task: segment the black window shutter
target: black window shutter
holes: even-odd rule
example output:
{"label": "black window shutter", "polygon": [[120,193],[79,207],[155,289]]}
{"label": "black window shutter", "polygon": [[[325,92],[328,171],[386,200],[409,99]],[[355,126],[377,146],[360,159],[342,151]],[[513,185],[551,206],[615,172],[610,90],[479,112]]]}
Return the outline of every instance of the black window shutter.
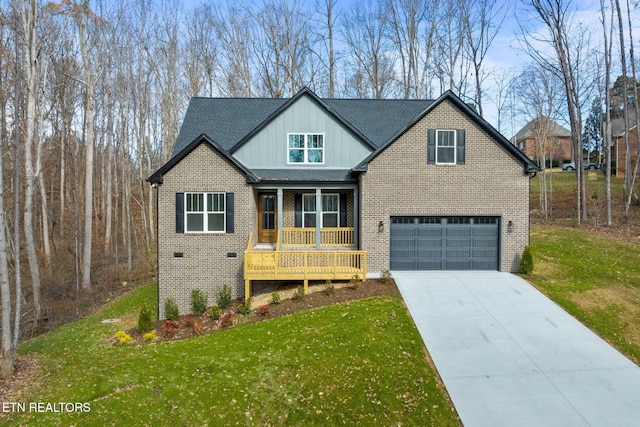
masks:
{"label": "black window shutter", "polygon": [[457,129],[457,144],[456,151],[457,149],[456,158],[457,158],[456,162],[461,165],[465,163],[465,129]]}
{"label": "black window shutter", "polygon": [[294,198],[295,218],[295,227],[302,227],[302,194],[298,193],[294,194]]}
{"label": "black window shutter", "polygon": [[346,227],[347,225],[347,198],[344,194],[340,194],[339,197],[339,210],[340,210],[339,214],[340,218],[339,225],[341,227]]}
{"label": "black window shutter", "polygon": [[234,193],[226,193],[226,203],[225,207],[226,213],[226,233],[234,233]]}
{"label": "black window shutter", "polygon": [[436,134],[435,129],[428,129],[428,151],[428,164],[435,164],[436,154]]}
{"label": "black window shutter", "polygon": [[184,193],[176,193],[176,233],[184,233]]}

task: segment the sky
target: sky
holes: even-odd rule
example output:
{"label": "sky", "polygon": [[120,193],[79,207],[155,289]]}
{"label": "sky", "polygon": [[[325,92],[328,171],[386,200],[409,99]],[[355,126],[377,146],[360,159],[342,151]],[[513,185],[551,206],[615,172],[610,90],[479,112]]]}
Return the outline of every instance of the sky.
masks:
{"label": "sky", "polygon": [[[545,31],[540,22],[531,15],[531,9],[524,6],[522,1],[504,0],[496,0],[508,10],[499,32],[494,40],[484,61],[483,67],[486,72],[491,74],[484,82],[488,88],[487,93],[495,93],[495,78],[508,71],[515,73],[531,62],[531,58],[523,51],[520,40],[522,32],[521,25],[530,31]],[[571,0],[571,4],[575,5],[574,22],[579,23],[586,31],[592,31],[591,41],[594,46],[601,44],[602,26],[600,22],[600,0]],[[495,103],[483,99],[484,118],[498,129],[498,115]],[[516,118],[516,121],[503,121],[500,129],[505,136],[511,137],[525,124],[526,120]],[[634,44],[638,46],[637,40],[640,35],[640,10],[633,11],[632,24],[634,28]],[[217,0],[182,0],[186,12],[202,3],[213,2]],[[353,0],[337,0],[337,7],[342,9],[352,7]],[[553,53],[551,45],[539,43],[536,48]],[[626,0],[621,0],[622,8],[626,6]],[[626,14],[623,18],[625,26],[627,25]],[[619,64],[619,54],[614,61]],[[566,127],[568,123],[560,123]]]}

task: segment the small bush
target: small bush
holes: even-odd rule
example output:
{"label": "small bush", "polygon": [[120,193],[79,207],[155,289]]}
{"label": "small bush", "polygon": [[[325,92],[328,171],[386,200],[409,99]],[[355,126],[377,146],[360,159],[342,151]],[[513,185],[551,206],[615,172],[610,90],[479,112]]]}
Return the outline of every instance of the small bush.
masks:
{"label": "small bush", "polygon": [[218,320],[220,317],[222,313],[222,312],[221,308],[217,305],[215,305],[210,308],[210,317],[214,320]]}
{"label": "small bush", "polygon": [[176,333],[179,327],[179,323],[177,321],[167,320],[169,319],[165,320],[165,325],[162,330],[164,336],[169,338],[174,336]]}
{"label": "small bush", "polygon": [[167,298],[165,301],[165,315],[166,319],[174,321],[178,319],[179,317],[179,311],[176,301],[171,298]]}
{"label": "small bush", "polygon": [[191,297],[192,299],[192,310],[195,315],[202,315],[206,311],[208,300],[208,295],[204,292],[199,289],[193,289]]}
{"label": "small bush", "polygon": [[306,295],[304,292],[304,287],[302,286],[297,286],[296,290],[292,298],[292,300],[298,302],[302,302],[306,300]]}
{"label": "small bush", "polygon": [[383,283],[388,285],[392,283],[392,276],[389,270],[387,269],[388,270],[383,270],[381,273],[381,278],[383,282]]}
{"label": "small bush", "polygon": [[146,306],[143,306],[140,312],[138,320],[137,330],[143,334],[153,329],[153,321],[152,316],[150,310],[148,310]]}
{"label": "small bush", "polygon": [[220,327],[225,328],[227,328],[233,326],[233,321],[234,313],[230,312],[225,312],[220,319]]}
{"label": "small bush", "polygon": [[143,335],[143,339],[145,343],[147,343],[154,342],[156,339],[156,331],[154,330],[149,332],[148,332]]}
{"label": "small bush", "polygon": [[241,304],[238,308],[238,313],[242,314],[243,315],[248,315],[251,311],[250,307],[251,305],[251,299],[249,298],[248,300]]}
{"label": "small bush", "polygon": [[334,294],[335,292],[335,288],[331,281],[332,280],[326,280],[325,285],[323,292],[326,294],[324,295],[330,296]]}
{"label": "small bush", "polygon": [[194,335],[200,335],[201,333],[202,327],[200,323],[198,322],[194,322],[192,326],[192,330]]}
{"label": "small bush", "polygon": [[529,246],[525,246],[520,262],[519,268],[521,273],[527,275],[532,273],[534,269],[534,263],[532,254]]}
{"label": "small bush", "polygon": [[271,304],[274,305],[276,305],[280,304],[281,300],[281,295],[274,291],[271,295],[272,296],[272,300]]}
{"label": "small bush", "polygon": [[222,289],[218,292],[219,299],[218,304],[218,306],[222,309],[228,308],[231,304],[232,298],[231,286],[225,284]]}
{"label": "small bush", "polygon": [[362,280],[357,274],[353,276],[352,277],[350,280],[351,285],[354,289],[358,289],[362,282]]}
{"label": "small bush", "polygon": [[270,306],[268,305],[263,305],[258,308],[258,313],[264,316],[266,316],[270,311]]}
{"label": "small bush", "polygon": [[115,333],[114,338],[118,339],[117,344],[120,346],[124,346],[130,344],[132,341],[132,337],[128,334],[125,332],[121,330],[120,330]]}

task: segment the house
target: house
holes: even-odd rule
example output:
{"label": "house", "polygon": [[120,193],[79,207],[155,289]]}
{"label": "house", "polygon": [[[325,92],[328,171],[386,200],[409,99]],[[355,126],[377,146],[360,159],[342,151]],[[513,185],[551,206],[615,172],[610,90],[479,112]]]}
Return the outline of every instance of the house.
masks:
{"label": "house", "polygon": [[306,87],[290,99],[193,98],[190,102],[171,159],[147,180],[157,189],[159,314],[163,318],[164,301],[171,296],[178,304],[181,312],[191,312],[191,289],[205,290],[214,303],[221,287],[230,284],[234,297],[249,297],[256,282],[281,280],[298,281],[306,287],[309,280],[348,280],[354,276],[372,277],[386,270],[429,269],[483,269],[518,272],[520,255],[529,238],[529,179],[539,168],[455,95],[449,91],[436,100],[385,100],[321,99]]}
{"label": "house", "polygon": [[[624,177],[626,168],[626,153],[625,130],[627,126],[625,117],[618,117],[611,120],[611,125],[614,149],[612,155],[615,165],[615,174],[619,177]],[[631,111],[628,118],[629,140],[629,146],[632,168],[638,160],[638,139],[636,115],[636,111]]]}
{"label": "house", "polygon": [[573,160],[572,150],[571,131],[559,125],[549,118],[541,116],[526,124],[511,140],[525,155],[531,159],[540,159],[542,150],[546,159],[550,159],[557,160],[561,163],[566,160]]}

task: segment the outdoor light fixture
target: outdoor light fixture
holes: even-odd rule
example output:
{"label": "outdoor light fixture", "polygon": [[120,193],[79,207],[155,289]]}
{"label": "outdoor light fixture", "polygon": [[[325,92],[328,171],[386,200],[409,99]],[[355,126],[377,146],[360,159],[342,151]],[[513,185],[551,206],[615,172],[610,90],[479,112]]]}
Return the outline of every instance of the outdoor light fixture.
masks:
{"label": "outdoor light fixture", "polygon": [[512,233],[514,228],[514,226],[513,221],[509,220],[511,221],[508,221],[507,228],[508,233]]}
{"label": "outdoor light fixture", "polygon": [[378,232],[381,233],[382,233],[384,229],[384,225],[383,221],[379,221],[378,228]]}

